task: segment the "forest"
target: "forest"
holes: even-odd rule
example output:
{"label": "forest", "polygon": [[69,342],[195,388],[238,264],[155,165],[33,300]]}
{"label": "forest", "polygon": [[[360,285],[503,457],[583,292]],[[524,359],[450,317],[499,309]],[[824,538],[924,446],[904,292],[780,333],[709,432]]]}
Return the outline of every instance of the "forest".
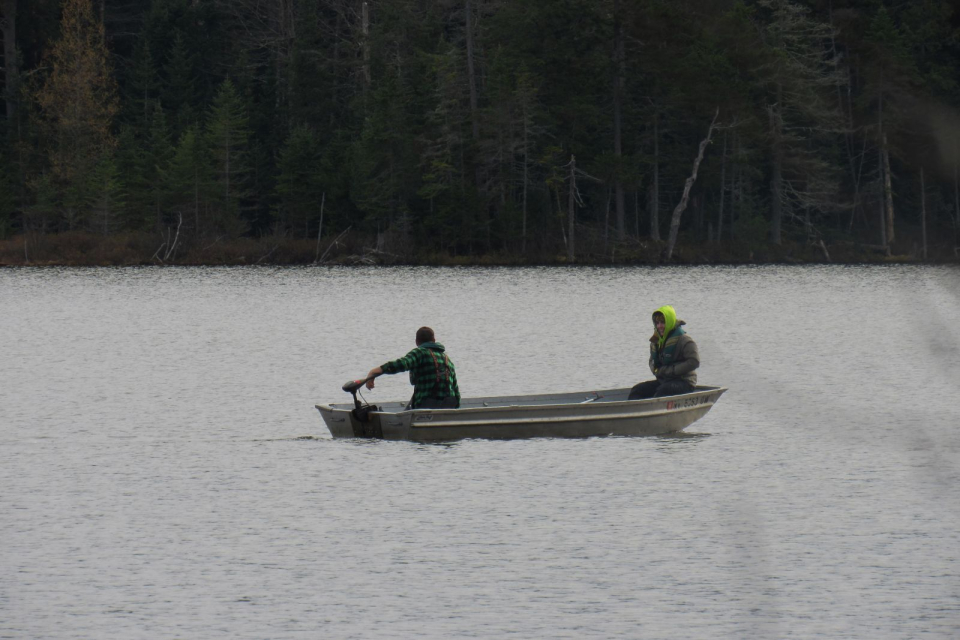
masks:
{"label": "forest", "polygon": [[960,15],[943,0],[1,0],[3,117],[0,128],[0,264],[131,265],[162,264],[555,264],[960,261]]}

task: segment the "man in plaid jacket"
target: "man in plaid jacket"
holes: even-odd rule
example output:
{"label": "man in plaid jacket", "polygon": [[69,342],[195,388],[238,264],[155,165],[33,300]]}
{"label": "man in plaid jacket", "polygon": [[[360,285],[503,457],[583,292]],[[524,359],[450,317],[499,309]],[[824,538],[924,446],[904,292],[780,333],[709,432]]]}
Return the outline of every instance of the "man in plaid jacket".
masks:
{"label": "man in plaid jacket", "polygon": [[410,371],[410,380],[414,387],[414,392],[407,409],[459,408],[460,396],[454,364],[445,353],[445,346],[435,341],[434,331],[428,327],[421,327],[416,334],[416,348],[401,358],[386,363],[369,371],[366,384],[368,389],[374,389],[374,379],[381,374],[394,374],[406,371]]}

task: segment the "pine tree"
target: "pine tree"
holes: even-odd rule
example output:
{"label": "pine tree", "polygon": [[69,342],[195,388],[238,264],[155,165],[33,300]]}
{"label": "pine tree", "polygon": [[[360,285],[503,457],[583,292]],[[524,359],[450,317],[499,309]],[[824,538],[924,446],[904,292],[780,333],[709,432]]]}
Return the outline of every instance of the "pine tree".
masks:
{"label": "pine tree", "polygon": [[189,50],[181,32],[178,28],[174,34],[173,43],[164,66],[165,88],[163,96],[165,108],[173,114],[172,125],[174,138],[178,138],[183,131],[197,120],[197,113],[194,105],[199,101],[199,93],[196,80],[196,55]]}
{"label": "pine tree", "polygon": [[91,180],[94,186],[93,192],[94,196],[89,204],[90,210],[90,227],[102,235],[107,236],[119,230],[123,226],[122,213],[124,205],[123,200],[123,188],[119,176],[119,168],[114,158],[105,158],[95,166],[91,174]]}
{"label": "pine tree", "polygon": [[160,89],[156,66],[149,46],[148,39],[142,38],[139,42],[135,51],[133,61],[133,67],[125,85],[125,98],[124,102],[125,120],[139,129],[146,129],[149,125],[151,107],[159,98]]}
{"label": "pine tree", "polygon": [[0,5],[0,33],[4,42],[3,53],[3,69],[4,83],[3,90],[7,121],[12,123],[16,115],[18,102],[19,86],[20,57],[17,50],[17,0],[1,0]]}
{"label": "pine tree", "polygon": [[772,212],[770,238],[774,244],[781,245],[783,218],[804,220],[808,229],[811,213],[825,213],[835,210],[838,204],[839,176],[838,166],[829,155],[842,130],[842,117],[832,93],[838,83],[835,54],[828,48],[833,28],[812,18],[807,9],[788,0],[758,0],[767,13],[758,17],[765,46],[763,63],[757,70],[758,80],[767,90],[766,102],[771,166],[770,193]]}
{"label": "pine tree", "polygon": [[433,107],[428,114],[422,136],[421,174],[423,182],[417,194],[429,202],[430,213],[426,218],[427,228],[442,237],[454,235],[469,249],[482,234],[477,221],[475,202],[468,202],[466,185],[468,180],[464,160],[471,124],[465,96],[466,80],[460,71],[460,60],[457,49],[447,46],[441,52],[430,55],[433,92]]}
{"label": "pine tree", "polygon": [[163,228],[165,221],[165,217],[169,188],[165,179],[174,151],[167,125],[166,115],[158,102],[151,108],[150,127],[145,142],[145,157],[144,176],[149,197],[149,206],[156,224],[157,228]]}
{"label": "pine tree", "polygon": [[[327,126],[337,115],[335,102],[337,78],[333,76],[340,61],[327,57],[332,55],[320,29],[321,19],[316,3],[302,2],[299,7],[294,38],[291,49],[290,62],[287,70],[289,77],[286,83],[289,88],[289,112],[292,126],[304,125]],[[339,37],[335,40],[339,45]]]}
{"label": "pine tree", "polygon": [[320,172],[320,161],[316,136],[308,127],[298,127],[292,131],[280,153],[278,164],[279,175],[276,188],[281,201],[276,215],[278,227],[283,230],[291,229],[306,238],[311,236],[311,226],[319,214],[319,203],[324,192]]}
{"label": "pine tree", "polygon": [[164,180],[169,190],[169,207],[171,212],[183,216],[184,230],[192,229],[194,237],[201,237],[214,230],[213,221],[210,214],[214,207],[213,161],[201,135],[194,125],[186,129],[179,139]]}
{"label": "pine tree", "polygon": [[221,84],[208,115],[206,130],[206,139],[208,151],[214,162],[214,182],[217,187],[219,201],[215,224],[219,231],[231,236],[241,235],[246,229],[240,218],[241,202],[245,194],[244,180],[249,172],[246,155],[249,143],[248,119],[240,96],[234,84],[228,79]]}
{"label": "pine tree", "polygon": [[0,151],[0,239],[5,239],[12,230],[16,205],[16,175],[11,164],[7,158],[6,149]]}
{"label": "pine tree", "polygon": [[902,98],[912,101],[914,85],[920,85],[920,79],[903,36],[891,13],[882,4],[870,21],[866,34],[866,52],[869,57],[869,63],[863,71],[864,85],[860,102],[863,107],[861,116],[868,123],[867,128],[870,144],[876,151],[876,200],[879,213],[879,239],[881,244],[889,247],[895,239],[894,211],[892,177],[890,165],[891,147],[890,141],[902,127],[907,116],[903,113]]}
{"label": "pine tree", "polygon": [[526,255],[527,251],[529,231],[529,213],[532,159],[536,155],[537,141],[545,129],[538,123],[538,115],[541,109],[538,98],[539,82],[526,68],[522,68],[518,74],[514,91],[516,125],[519,130],[520,144],[515,150],[515,161],[519,166],[517,173],[520,181],[521,241],[521,253]]}
{"label": "pine tree", "polygon": [[45,172],[35,177],[29,185],[31,191],[34,195],[33,203],[25,207],[23,213],[23,231],[25,238],[24,248],[25,258],[28,263],[36,257],[37,236],[47,233],[57,217],[60,206],[58,190],[51,173]]}
{"label": "pine tree", "polygon": [[61,22],[61,38],[53,47],[47,59],[52,70],[36,97],[42,112],[45,148],[49,150],[49,159],[55,184],[62,194],[63,220],[68,228],[74,228],[82,222],[87,212],[83,208],[90,198],[90,189],[97,190],[88,179],[95,166],[109,158],[115,145],[115,140],[111,130],[113,119],[117,112],[116,86],[108,59],[103,27],[96,19],[90,0],[65,0]]}
{"label": "pine tree", "polygon": [[138,130],[128,123],[120,126],[115,157],[117,167],[122,167],[119,177],[122,191],[125,195],[122,210],[123,228],[131,230],[146,230],[155,224],[155,219],[151,217],[149,192],[150,186],[146,178],[148,161],[144,142],[138,136]]}
{"label": "pine tree", "polygon": [[904,4],[901,29],[903,44],[911,58],[917,76],[931,93],[940,99],[950,100],[955,106],[960,98],[960,79],[956,72],[960,62],[960,31],[956,22],[960,9],[956,4],[943,0],[921,0]]}

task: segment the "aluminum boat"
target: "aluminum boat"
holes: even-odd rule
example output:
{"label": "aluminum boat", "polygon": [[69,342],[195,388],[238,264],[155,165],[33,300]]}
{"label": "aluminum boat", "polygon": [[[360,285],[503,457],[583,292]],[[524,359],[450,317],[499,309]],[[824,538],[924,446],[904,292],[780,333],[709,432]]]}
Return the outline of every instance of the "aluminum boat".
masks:
{"label": "aluminum boat", "polygon": [[578,438],[612,436],[647,436],[679,432],[706,414],[727,388],[699,386],[687,394],[642,400],[627,400],[631,388],[539,395],[463,398],[459,409],[406,409],[407,402],[388,402],[378,406],[361,403],[355,395],[363,381],[353,381],[344,385],[344,390],[353,394],[353,403],[316,405],[333,438],[370,438],[424,442],[439,442],[473,438],[485,439],[552,438]]}

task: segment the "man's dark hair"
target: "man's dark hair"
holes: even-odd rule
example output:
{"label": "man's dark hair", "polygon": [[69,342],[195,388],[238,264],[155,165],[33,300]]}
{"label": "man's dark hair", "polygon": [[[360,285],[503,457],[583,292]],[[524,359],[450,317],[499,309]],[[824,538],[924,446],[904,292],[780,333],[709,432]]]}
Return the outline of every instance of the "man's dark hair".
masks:
{"label": "man's dark hair", "polygon": [[433,330],[429,327],[424,326],[418,329],[416,333],[416,344],[418,345],[429,342],[435,342],[435,335]]}

